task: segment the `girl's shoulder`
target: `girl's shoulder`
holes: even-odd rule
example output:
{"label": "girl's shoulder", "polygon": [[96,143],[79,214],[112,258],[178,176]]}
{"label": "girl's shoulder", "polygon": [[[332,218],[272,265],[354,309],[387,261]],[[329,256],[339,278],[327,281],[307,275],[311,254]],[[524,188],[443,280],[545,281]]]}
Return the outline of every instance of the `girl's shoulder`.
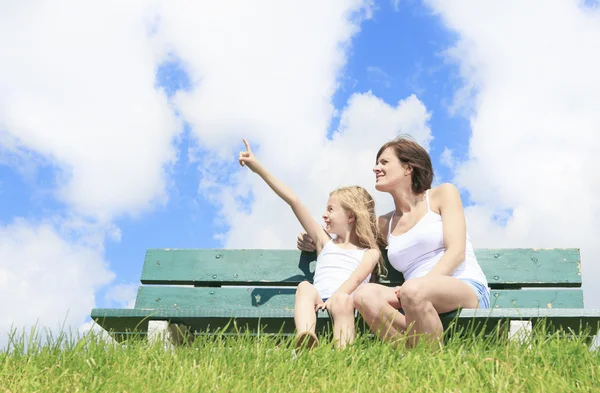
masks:
{"label": "girl's shoulder", "polygon": [[373,248],[369,248],[364,251],[364,252],[362,256],[362,260],[361,263],[369,264],[372,268],[373,267],[380,261],[381,257],[381,251],[378,249]]}
{"label": "girl's shoulder", "polygon": [[377,248],[370,248],[365,250],[365,254],[371,255],[375,258],[378,259],[381,255],[381,250]]}

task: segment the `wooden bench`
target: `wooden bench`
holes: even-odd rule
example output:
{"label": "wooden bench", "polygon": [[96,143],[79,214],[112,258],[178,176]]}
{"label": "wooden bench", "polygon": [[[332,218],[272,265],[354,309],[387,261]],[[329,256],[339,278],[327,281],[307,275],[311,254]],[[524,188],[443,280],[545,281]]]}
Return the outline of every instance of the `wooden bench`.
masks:
{"label": "wooden bench", "polygon": [[[136,302],[134,309],[93,309],[90,316],[115,338],[120,341],[131,335],[165,333],[170,323],[185,326],[195,333],[209,332],[225,328],[229,332],[245,331],[289,334],[294,332],[293,313],[295,287],[303,280],[312,281],[316,259],[316,254],[290,250],[158,249],[150,249],[146,255]],[[600,310],[583,309],[580,254],[578,249],[477,249],[476,255],[491,287],[491,309],[470,310],[466,309],[444,315],[442,319],[446,327],[450,322],[460,325],[477,322],[489,329],[502,321],[525,321],[529,325],[544,321],[553,327],[578,331],[587,326],[594,334],[598,329]],[[386,285],[400,285],[403,281],[401,274],[389,268],[390,275],[380,282]],[[330,321],[326,312],[319,312],[317,330],[327,327]]]}

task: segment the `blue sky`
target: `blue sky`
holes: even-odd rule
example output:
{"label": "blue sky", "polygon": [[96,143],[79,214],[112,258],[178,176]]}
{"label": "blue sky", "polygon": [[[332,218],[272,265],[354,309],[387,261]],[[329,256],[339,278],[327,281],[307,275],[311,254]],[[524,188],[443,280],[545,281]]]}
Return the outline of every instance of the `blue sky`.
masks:
{"label": "blue sky", "polygon": [[[452,181],[460,188],[474,247],[581,247],[585,277],[600,277],[600,269],[585,263],[600,254],[593,235],[600,208],[594,196],[600,185],[585,172],[599,161],[593,149],[599,142],[598,118],[600,57],[593,49],[600,38],[598,2],[552,4],[541,15],[535,6],[515,1],[503,5],[458,3],[452,8],[440,1],[357,1],[287,5],[276,2],[260,6],[244,2],[213,7],[157,2],[158,6],[132,5],[121,10],[119,2],[108,2],[93,9],[73,1],[72,10],[82,16],[77,20],[50,8],[38,15],[27,2],[8,7],[3,15],[14,39],[0,45],[10,50],[0,70],[0,229],[3,236],[0,282],[25,305],[41,297],[51,299],[56,287],[34,285],[44,276],[69,289],[54,305],[57,314],[70,310],[74,327],[83,323],[92,307],[120,307],[132,301],[147,248],[292,247],[299,228],[292,215],[252,176],[238,167],[235,159],[243,137],[249,137],[259,156],[304,197],[317,218],[328,190],[350,182],[371,187],[371,162],[361,159],[346,168],[339,164],[347,157],[371,157],[380,145],[399,132],[408,132],[423,140],[432,137],[430,148],[438,182]],[[9,322],[26,325],[39,318],[52,325],[52,314],[30,314],[16,310],[0,323],[3,330]],[[77,270],[77,284],[62,280],[58,271]],[[583,279],[588,306],[596,297]],[[380,210],[390,205],[385,196],[377,195]],[[81,34],[66,37],[62,33],[64,25]],[[105,21],[111,19],[114,28],[106,32]]]}

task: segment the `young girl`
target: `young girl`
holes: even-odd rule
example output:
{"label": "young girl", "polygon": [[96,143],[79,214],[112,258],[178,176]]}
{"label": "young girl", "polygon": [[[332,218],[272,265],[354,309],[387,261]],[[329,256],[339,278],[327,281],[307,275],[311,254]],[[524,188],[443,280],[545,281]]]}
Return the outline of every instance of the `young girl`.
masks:
{"label": "young girl", "polygon": [[[248,142],[244,139],[246,151],[239,154],[239,165],[246,166],[259,175],[291,208],[306,232],[314,239],[318,256],[313,285],[306,281],[299,284],[296,292],[294,312],[294,319],[297,332],[297,347],[306,344],[309,349],[319,344],[315,333],[316,321],[316,309],[327,309],[334,320],[334,341],[338,348],[343,348],[355,339],[354,319],[354,308],[352,294],[360,284],[367,282],[376,267],[382,273],[383,263],[376,237],[378,233],[373,199],[365,189],[358,186],[346,187],[333,191],[330,195],[323,218],[326,225],[327,234],[313,218],[294,192],[273,176],[261,165],[253,154]],[[332,240],[327,233],[335,234],[336,238]]]}

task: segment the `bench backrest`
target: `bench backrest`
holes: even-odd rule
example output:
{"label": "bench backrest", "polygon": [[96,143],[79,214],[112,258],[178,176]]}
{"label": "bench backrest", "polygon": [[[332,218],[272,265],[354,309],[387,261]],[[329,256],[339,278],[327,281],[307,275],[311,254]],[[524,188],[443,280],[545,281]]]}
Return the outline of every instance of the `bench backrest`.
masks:
{"label": "bench backrest", "polygon": [[[282,305],[277,302],[276,295],[293,294],[295,285],[305,280],[312,281],[317,254],[290,250],[165,249],[152,249],[147,251],[141,279],[141,284],[135,308],[176,307],[255,307],[270,302],[268,307],[289,306],[289,299],[281,297]],[[476,249],[475,253],[492,289],[492,306],[497,307],[569,307],[574,308],[583,307],[583,295],[581,289],[581,275],[580,254],[578,249]],[[403,281],[402,275],[390,267],[388,262],[388,276],[379,281],[387,285],[400,285]],[[193,290],[173,286],[178,285],[194,286]]]}

